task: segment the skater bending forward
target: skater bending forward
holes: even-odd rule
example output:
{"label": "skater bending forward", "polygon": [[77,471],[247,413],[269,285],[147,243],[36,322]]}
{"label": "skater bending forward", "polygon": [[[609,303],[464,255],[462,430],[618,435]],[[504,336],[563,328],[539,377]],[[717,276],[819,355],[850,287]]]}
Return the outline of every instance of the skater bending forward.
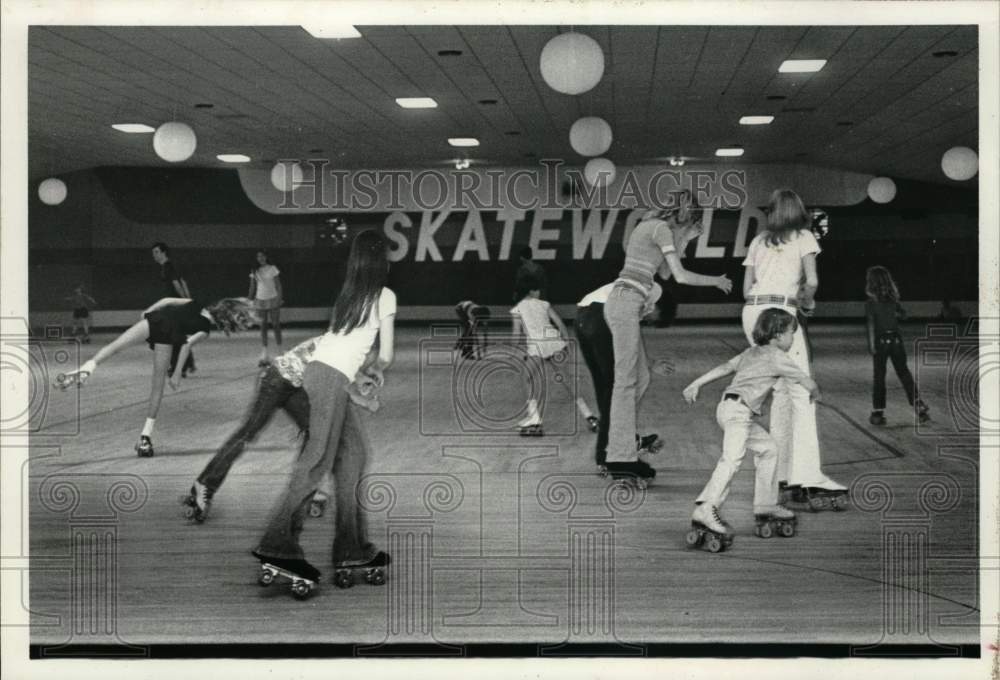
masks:
{"label": "skater bending forward", "polygon": [[140,457],[150,457],[154,455],[152,435],[164,389],[173,347],[180,346],[180,360],[175,363],[173,374],[168,378],[171,389],[178,389],[183,365],[193,345],[207,338],[213,328],[221,330],[228,336],[232,332],[246,330],[256,324],[258,320],[251,301],[245,298],[227,298],[206,306],[186,298],[163,298],[143,312],[139,321],[106,346],[77,370],[60,377],[59,385],[64,388],[75,382],[81,385],[96,372],[97,366],[127,347],[146,341],[154,353],[151,391],[146,420],[135,449]]}
{"label": "skater bending forward", "polygon": [[705,533],[714,534],[716,539],[731,540],[730,530],[718,513],[728,494],[731,481],[736,473],[747,450],[753,451],[756,469],[753,509],[757,522],[756,534],[768,538],[776,529],[789,536],[794,533],[795,514],[778,503],[777,456],[775,443],[765,429],[755,421],[780,378],[796,383],[809,392],[810,399],[819,399],[819,391],[815,382],[793,362],[787,353],[792,344],[797,322],[793,315],[781,309],[771,308],[760,313],[753,330],[754,346],[696,379],[682,391],[687,403],[695,403],[701,387],[720,378],[736,373],[716,409],[716,420],[724,432],[722,455],[709,481],[697,499],[692,518],[693,534],[689,543],[698,544]]}
{"label": "skater bending forward", "polygon": [[316,582],[320,576],[319,570],[307,561],[299,540],[305,513],[323,475],[332,469],[335,482],[336,518],[332,553],[337,585],[348,586],[354,569],[381,570],[389,563],[389,556],[365,540],[364,518],[357,499],[357,488],[365,469],[370,444],[358,410],[349,408],[350,399],[347,388],[379,336],[378,360],[367,370],[373,382],[380,388],[384,381],[383,372],[393,361],[396,296],[386,285],[388,270],[386,240],[377,232],[368,229],[355,236],[348,259],[344,283],[334,305],[329,329],[316,344],[312,359],[305,367],[302,384],[309,396],[309,438],[294,465],[288,485],[277,504],[262,538],[253,553],[265,566],[270,565],[292,576],[294,589],[296,578]]}
{"label": "skater bending forward", "polygon": [[[299,429],[304,445],[308,438],[309,422],[309,398],[302,386],[305,366],[311,359],[319,336],[303,342],[276,358],[260,375],[254,400],[243,422],[220,448],[195,481],[183,503],[189,508],[188,517],[200,523],[207,519],[212,499],[222,485],[230,469],[246,448],[268,424],[271,418],[279,409],[284,410]],[[375,413],[380,404],[365,370],[377,360],[377,353],[370,352],[365,364],[348,387],[348,395],[353,403]],[[328,475],[321,484],[313,501],[320,515],[330,494],[330,483]]]}

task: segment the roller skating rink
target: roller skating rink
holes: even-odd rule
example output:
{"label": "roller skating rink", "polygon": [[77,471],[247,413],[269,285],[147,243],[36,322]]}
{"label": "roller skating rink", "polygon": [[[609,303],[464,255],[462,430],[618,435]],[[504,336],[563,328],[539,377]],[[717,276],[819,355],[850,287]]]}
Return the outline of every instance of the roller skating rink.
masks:
{"label": "roller skating rink", "polygon": [[[643,329],[649,359],[670,358],[675,373],[654,376],[640,412],[639,430],[660,433],[664,449],[647,460],[658,472],[646,489],[594,475],[594,434],[577,412],[571,393],[596,404],[586,367],[578,360],[568,388],[548,383],[544,395],[545,436],[520,437],[517,430],[528,394],[515,355],[492,341],[483,360],[462,362],[456,349],[457,325],[400,325],[379,413],[361,412],[372,441],[367,473],[359,492],[372,542],[393,557],[380,587],[335,588],[331,551],[335,509],[333,498],[321,517],[307,517],[302,541],[307,557],[324,575],[305,603],[289,595],[288,586],[261,588],[261,564],[250,554],[286,482],[299,446],[296,427],[280,412],[233,467],[203,524],[188,521],[177,501],[244,415],[253,397],[260,340],[255,332],[199,345],[198,372],[165,394],[153,436],[156,457],[139,459],[133,449],[145,417],[153,355],[145,346],[132,347],[99,368],[80,389],[49,389],[45,405],[34,416],[24,501],[30,568],[31,643],[39,644],[359,643],[698,643],[979,644],[979,434],[963,419],[979,402],[948,366],[922,359],[914,342],[925,336],[925,323],[904,328],[910,364],[933,420],[920,424],[890,375],[885,426],[870,425],[871,362],[862,325],[811,323],[815,375],[824,395],[817,413],[825,473],[852,489],[846,510],[813,512],[798,503],[794,538],[765,540],[754,536],[752,456],[747,456],[720,513],[735,533],[733,544],[717,554],[686,545],[694,500],[718,461],[723,436],[713,417],[724,384],[708,385],[694,406],[685,405],[680,392],[688,382],[746,348],[737,320],[730,322]],[[79,348],[81,363],[114,336],[95,332],[92,345]],[[317,331],[289,327],[284,346],[291,347]],[[113,603],[113,616],[102,608],[79,609],[89,597]]]}

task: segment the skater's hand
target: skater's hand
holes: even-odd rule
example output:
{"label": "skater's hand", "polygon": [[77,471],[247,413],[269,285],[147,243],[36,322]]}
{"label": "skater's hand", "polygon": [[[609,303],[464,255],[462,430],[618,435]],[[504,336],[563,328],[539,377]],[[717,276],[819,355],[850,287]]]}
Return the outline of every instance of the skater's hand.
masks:
{"label": "skater's hand", "polygon": [[727,294],[731,292],[732,288],[732,281],[726,275],[722,275],[717,277],[717,281],[715,287],[719,289],[723,292]]}
{"label": "skater's hand", "polygon": [[175,391],[180,387],[180,381],[176,374],[174,374],[168,377],[168,383],[171,389]]}
{"label": "skater's hand", "polygon": [[382,369],[374,365],[364,370],[365,379],[363,379],[363,383],[373,383],[375,387],[380,388],[384,385],[384,373]]}
{"label": "skater's hand", "polygon": [[699,386],[695,384],[691,384],[684,388],[682,393],[684,398],[687,403],[691,404],[695,403],[699,392]]}
{"label": "skater's hand", "polygon": [[817,384],[813,383],[809,391],[810,401],[813,402],[817,402],[822,400],[822,396],[819,388]]}
{"label": "skater's hand", "polygon": [[651,372],[664,377],[672,375],[675,371],[675,366],[672,360],[665,358],[659,358],[654,361],[650,368]]}

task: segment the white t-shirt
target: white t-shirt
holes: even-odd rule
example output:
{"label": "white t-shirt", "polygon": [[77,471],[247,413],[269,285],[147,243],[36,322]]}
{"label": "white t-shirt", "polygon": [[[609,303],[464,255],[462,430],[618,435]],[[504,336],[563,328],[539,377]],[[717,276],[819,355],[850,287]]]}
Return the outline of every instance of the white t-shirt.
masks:
{"label": "white t-shirt", "polygon": [[[617,283],[613,282],[593,291],[587,295],[577,303],[577,307],[586,307],[594,303],[606,304],[612,290]],[[652,288],[646,301],[647,306],[652,306],[659,300],[662,294],[662,288],[659,284],[654,282]]]}
{"label": "white t-shirt", "polygon": [[319,361],[339,371],[352,380],[363,365],[367,354],[371,349],[383,319],[396,313],[397,308],[396,297],[393,291],[387,287],[383,287],[376,303],[372,307],[365,321],[348,333],[325,333],[317,343],[311,361]]}
{"label": "white t-shirt", "polygon": [[818,242],[810,230],[804,229],[791,234],[788,242],[772,246],[767,241],[768,232],[759,233],[751,242],[743,266],[754,266],[755,280],[749,295],[776,295],[795,298],[798,294],[803,276],[802,258],[809,254],[817,254],[821,252]]}
{"label": "white t-shirt", "polygon": [[510,310],[511,315],[520,318],[527,337],[527,355],[548,358],[563,349],[566,344],[561,338],[558,330],[552,323],[549,317],[550,304],[546,301],[535,298],[527,297]]}
{"label": "white t-shirt", "polygon": [[280,272],[276,266],[268,264],[255,270],[250,277],[256,280],[256,300],[269,300],[277,297],[278,293],[275,284],[275,279],[279,276]]}

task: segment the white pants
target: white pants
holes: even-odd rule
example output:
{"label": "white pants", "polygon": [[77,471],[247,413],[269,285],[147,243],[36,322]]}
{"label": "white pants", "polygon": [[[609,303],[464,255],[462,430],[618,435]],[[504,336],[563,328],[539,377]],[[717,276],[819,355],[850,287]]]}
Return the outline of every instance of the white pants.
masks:
{"label": "white pants", "polygon": [[[775,386],[770,419],[771,434],[777,446],[778,464],[778,479],[796,485],[843,491],[846,487],[825,476],[822,471],[817,429],[815,404],[810,401],[808,391],[800,385],[780,379]],[[748,341],[753,344],[752,331],[759,315],[767,308],[779,308],[795,316],[796,310],[792,307],[764,304],[760,305],[744,305],[742,313],[742,325]],[[799,325],[793,337],[793,342],[788,354],[795,364],[810,376],[811,372],[804,333]]]}
{"label": "white pants", "polygon": [[724,429],[723,449],[721,457],[708,483],[696,501],[708,503],[718,508],[723,504],[728,494],[731,481],[738,470],[747,450],[753,451],[756,470],[754,500],[754,510],[776,505],[778,500],[777,460],[775,444],[768,432],[753,420],[751,410],[744,404],[738,401],[724,400],[719,403],[716,412],[717,423]]}

